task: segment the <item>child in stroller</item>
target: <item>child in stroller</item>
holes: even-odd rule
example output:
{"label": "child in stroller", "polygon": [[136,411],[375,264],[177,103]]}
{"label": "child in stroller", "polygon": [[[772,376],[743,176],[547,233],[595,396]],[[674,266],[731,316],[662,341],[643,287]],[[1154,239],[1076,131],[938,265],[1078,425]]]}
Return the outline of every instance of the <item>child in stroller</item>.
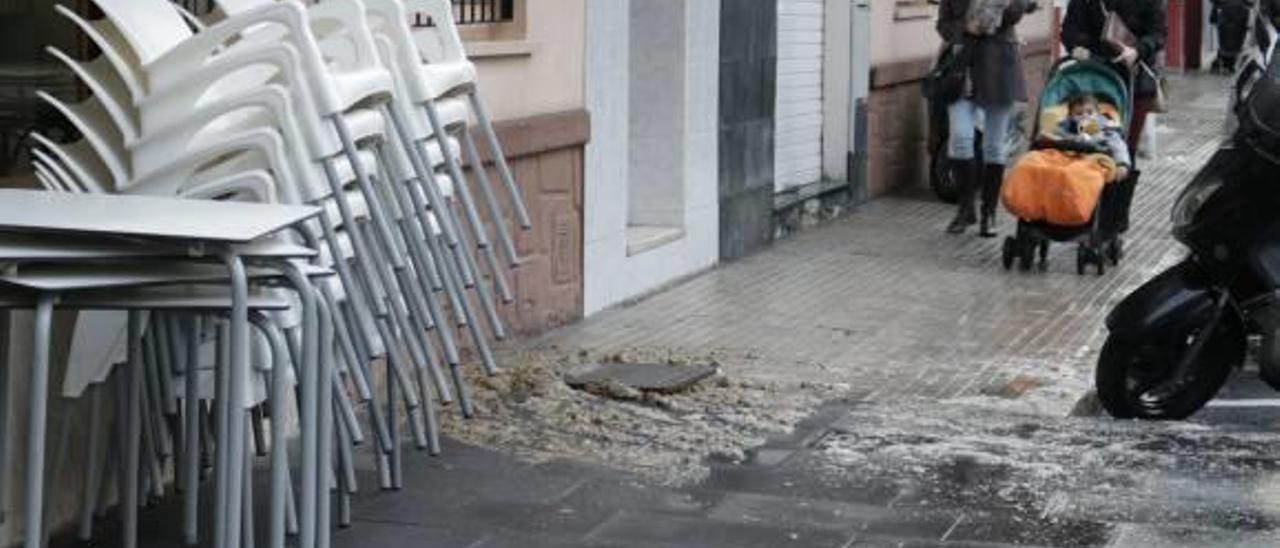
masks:
{"label": "child in stroller", "polygon": [[1077,243],[1077,272],[1083,274],[1087,266],[1094,265],[1100,275],[1104,272],[1106,259],[1117,265],[1122,253],[1122,243],[1117,234],[1117,203],[1122,201],[1121,194],[1131,190],[1133,175],[1132,156],[1125,142],[1125,129],[1131,104],[1130,85],[1112,68],[1100,63],[1076,60],[1065,60],[1055,66],[1039,102],[1040,108],[1032,151],[1023,156],[1008,173],[1000,194],[1005,206],[1018,220],[1017,233],[1004,241],[1003,262],[1006,269],[1018,263],[1022,270],[1029,270],[1038,256],[1041,269],[1046,269],[1050,241]]}
{"label": "child in stroller", "polygon": [[1068,98],[1068,116],[1057,127],[1057,136],[1062,143],[1069,143],[1085,151],[1106,152],[1114,163],[1111,181],[1127,179],[1132,162],[1131,156],[1119,122],[1101,113],[1097,97],[1087,92],[1081,92]]}

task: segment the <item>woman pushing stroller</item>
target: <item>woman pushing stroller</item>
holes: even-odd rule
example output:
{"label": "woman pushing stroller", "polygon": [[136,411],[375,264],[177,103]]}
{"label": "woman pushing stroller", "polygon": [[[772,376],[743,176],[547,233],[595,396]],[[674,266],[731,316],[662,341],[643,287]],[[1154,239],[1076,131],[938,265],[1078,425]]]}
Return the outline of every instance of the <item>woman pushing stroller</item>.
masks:
{"label": "woman pushing stroller", "polygon": [[[948,152],[951,170],[959,191],[959,206],[956,215],[947,228],[947,233],[958,234],[980,221],[974,203],[980,188],[982,197],[980,234],[987,237],[994,236],[996,206],[1009,152],[1006,148],[1007,134],[1014,104],[1027,100],[1027,87],[1023,72],[1016,27],[1023,17],[1039,8],[1036,0],[942,0],[936,29],[950,47],[964,51],[965,84],[948,108],[950,130]],[[978,165],[975,134],[975,125],[981,111],[984,119],[983,138],[983,165]]]}
{"label": "woman pushing stroller", "polygon": [[[1063,23],[1061,41],[1075,57],[1089,57],[1110,62],[1133,78],[1133,102],[1127,141],[1130,150],[1136,151],[1149,114],[1154,107],[1159,90],[1156,71],[1158,54],[1164,49],[1167,32],[1166,4],[1161,0],[1071,0]],[[1133,169],[1126,184],[1120,186],[1114,230],[1118,235],[1126,232],[1129,225],[1129,211],[1139,172]],[[1113,17],[1118,19],[1132,36],[1132,44],[1120,44],[1108,39],[1108,26]]]}

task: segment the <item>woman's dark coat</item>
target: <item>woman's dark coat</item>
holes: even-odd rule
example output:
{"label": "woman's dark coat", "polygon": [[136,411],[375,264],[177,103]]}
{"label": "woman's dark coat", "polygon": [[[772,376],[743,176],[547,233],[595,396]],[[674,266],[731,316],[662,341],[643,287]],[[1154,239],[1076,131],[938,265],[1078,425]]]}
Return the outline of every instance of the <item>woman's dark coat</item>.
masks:
{"label": "woman's dark coat", "polygon": [[942,0],[937,23],[937,31],[948,44],[967,44],[971,57],[970,77],[972,84],[972,99],[980,105],[1006,105],[1027,100],[1027,87],[1022,65],[1019,39],[1015,27],[1025,14],[1032,10],[1035,3],[1031,0],[1011,0],[1000,29],[994,35],[986,37],[969,36],[964,31],[966,17],[971,0]]}
{"label": "woman's dark coat", "polygon": [[[1103,6],[1117,14],[1137,39],[1136,49],[1141,60],[1154,70],[1158,70],[1158,55],[1164,48],[1167,35],[1167,23],[1166,4],[1165,0],[1072,0],[1063,22],[1062,40],[1069,52],[1080,46],[1092,52],[1095,57],[1112,60],[1121,52],[1103,40],[1106,18]],[[1150,97],[1156,94],[1156,82],[1144,71],[1138,71],[1134,94],[1139,97]]]}

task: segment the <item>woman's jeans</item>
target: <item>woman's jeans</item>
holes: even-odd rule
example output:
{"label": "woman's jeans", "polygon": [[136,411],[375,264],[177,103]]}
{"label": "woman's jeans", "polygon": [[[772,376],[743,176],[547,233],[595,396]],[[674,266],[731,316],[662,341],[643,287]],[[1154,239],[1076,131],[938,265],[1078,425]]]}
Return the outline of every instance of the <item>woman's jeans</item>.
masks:
{"label": "woman's jeans", "polygon": [[976,155],[975,129],[979,122],[983,123],[983,159],[986,164],[1003,165],[1007,163],[1009,152],[1006,148],[1013,104],[982,107],[967,99],[962,99],[948,106],[950,134],[949,138],[948,157],[953,160],[973,160]]}

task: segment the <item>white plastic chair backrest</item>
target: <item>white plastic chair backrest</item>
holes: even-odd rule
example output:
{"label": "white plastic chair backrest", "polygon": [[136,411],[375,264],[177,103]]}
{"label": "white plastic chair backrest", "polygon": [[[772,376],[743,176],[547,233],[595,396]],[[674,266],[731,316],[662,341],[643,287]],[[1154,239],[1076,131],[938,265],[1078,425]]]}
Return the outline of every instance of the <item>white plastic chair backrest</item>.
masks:
{"label": "white plastic chair backrest", "polygon": [[65,192],[84,193],[85,191],[82,185],[69,173],[64,169],[60,162],[51,157],[41,150],[37,148],[33,148],[30,152],[32,156],[34,165],[45,168],[47,174],[51,175],[61,190]]}
{"label": "white plastic chair backrest", "polygon": [[133,49],[142,65],[146,66],[176,46],[194,35],[182,16],[168,0],[92,0],[96,5],[108,16]]}
{"label": "white plastic chair backrest", "polygon": [[404,0],[404,7],[409,12],[422,12],[431,18],[433,25],[414,29],[413,35],[420,54],[427,63],[444,63],[469,62],[456,24],[453,17],[452,7],[449,0]]}
{"label": "white plastic chair backrest", "polygon": [[[379,67],[377,54],[371,35],[363,4],[360,0],[347,0],[324,2],[317,4],[303,3],[296,0],[284,0],[302,4],[307,9],[311,30],[318,41],[345,42],[344,58],[337,67],[347,70],[360,70]],[[227,16],[234,16],[275,3],[275,0],[217,0],[219,6]],[[327,59],[333,60],[334,51],[321,49]],[[245,33],[251,41],[254,34],[263,30]],[[264,30],[269,36],[279,30]]]}
{"label": "white plastic chair backrest", "polygon": [[89,62],[76,61],[56,47],[50,46],[45,48],[48,54],[57,59],[73,71],[81,81],[102,104],[128,143],[138,138],[138,121],[130,92],[109,60],[106,56],[100,56]]}
{"label": "white plastic chair backrest", "polygon": [[309,202],[329,195],[328,187],[321,184],[318,177],[309,176],[317,169],[308,154],[308,143],[303,130],[296,124],[296,117],[289,114],[293,111],[290,92],[280,86],[268,85],[201,108],[188,114],[186,123],[149,136],[137,144],[133,151],[135,171],[139,176],[149,176],[155,168],[185,154],[189,150],[213,145],[227,138],[257,128],[264,128],[278,132],[283,139],[287,160],[293,173],[302,175],[296,179],[304,186],[282,186],[280,199],[290,203]]}
{"label": "white plastic chair backrest", "polygon": [[55,11],[72,22],[86,35],[110,62],[120,79],[129,90],[131,99],[141,98],[145,92],[145,80],[140,70],[141,62],[122,34],[109,19],[105,18],[90,21],[82,17],[74,11],[62,5],[55,5]]}
{"label": "white plastic chair backrest", "polygon": [[102,162],[91,144],[82,139],[70,144],[57,143],[43,135],[37,132],[31,134],[31,139],[59,160],[69,173],[75,177],[88,192],[106,193],[108,188],[114,188],[116,183],[112,180],[110,171]]}
{"label": "white plastic chair backrest", "polygon": [[385,65],[394,67],[404,81],[413,95],[412,102],[420,102],[429,97],[427,87],[417,80],[421,77],[420,68],[425,60],[419,52],[409,22],[410,16],[401,0],[365,0],[370,28],[378,40],[387,40],[391,47],[388,51],[379,43],[380,52]]}
{"label": "white plastic chair backrest", "polygon": [[[196,149],[186,151],[184,160],[156,170],[144,176],[131,181],[129,185],[120,189],[121,193],[167,196],[179,195],[194,182],[202,181],[201,171],[215,169],[224,162],[231,160],[245,161],[243,172],[250,168],[270,170],[277,182],[277,189],[285,189],[292,185],[296,187],[296,178],[289,164],[283,141],[276,131],[266,128],[258,128],[235,135],[229,135],[219,142]],[[279,201],[287,204],[292,196],[281,195]],[[242,159],[243,155],[249,155],[249,159]]]}
{"label": "white plastic chair backrest", "polygon": [[37,96],[52,106],[66,117],[93,147],[102,161],[109,169],[113,182],[117,184],[130,178],[131,172],[128,166],[128,156],[124,149],[124,138],[99,100],[94,96],[81,103],[70,105],[43,91],[38,91]]}
{"label": "white plastic chair backrest", "polygon": [[33,165],[34,170],[34,174],[37,180],[46,191],[63,191],[63,189],[54,182],[54,178],[45,171],[42,165]]}

